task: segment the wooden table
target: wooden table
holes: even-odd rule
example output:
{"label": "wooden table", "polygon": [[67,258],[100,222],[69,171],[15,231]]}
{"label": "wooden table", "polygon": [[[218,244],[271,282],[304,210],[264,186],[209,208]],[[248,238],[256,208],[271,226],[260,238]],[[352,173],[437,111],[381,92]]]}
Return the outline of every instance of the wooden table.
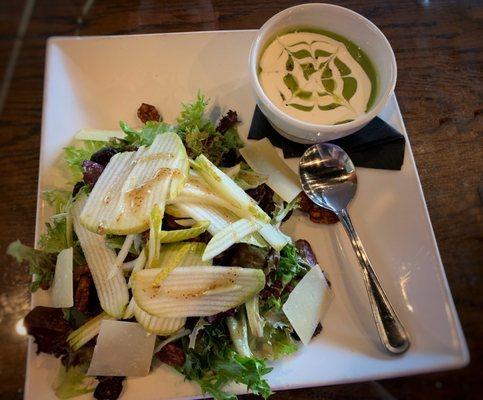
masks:
{"label": "wooden table", "polygon": [[[412,145],[437,240],[455,301],[468,342],[472,359],[471,365],[463,370],[375,382],[283,392],[275,395],[273,399],[476,399],[482,388],[482,284],[483,270],[482,235],[483,229],[482,194],[483,51],[483,5],[481,1],[422,1],[353,0],[342,4],[362,14],[378,25],[387,36],[395,50],[399,69],[397,94]],[[256,28],[275,13],[298,2],[283,0],[238,1],[168,0],[159,1],[1,0],[0,5],[0,104],[0,222],[0,398],[4,400],[22,399],[27,341],[17,323],[29,310],[29,276],[24,269],[19,269],[4,253],[9,242],[17,238],[32,244],[34,232],[44,64],[46,38],[55,35],[97,35]]]}

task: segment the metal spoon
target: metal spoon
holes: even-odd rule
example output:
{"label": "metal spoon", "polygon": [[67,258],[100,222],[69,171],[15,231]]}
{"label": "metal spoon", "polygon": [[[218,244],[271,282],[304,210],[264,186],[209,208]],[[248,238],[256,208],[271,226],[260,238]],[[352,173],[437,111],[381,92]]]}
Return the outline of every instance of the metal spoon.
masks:
{"label": "metal spoon", "polygon": [[335,212],[346,230],[362,268],[362,272],[376,326],[383,345],[390,353],[397,354],[404,353],[409,347],[410,343],[406,332],[389,301],[373,269],[360,239],[353,226],[346,207],[355,195],[357,184],[357,178],[354,165],[344,150],[335,145],[325,143],[315,145],[306,150],[301,159],[299,165],[300,177],[303,189],[309,198],[318,205]]}

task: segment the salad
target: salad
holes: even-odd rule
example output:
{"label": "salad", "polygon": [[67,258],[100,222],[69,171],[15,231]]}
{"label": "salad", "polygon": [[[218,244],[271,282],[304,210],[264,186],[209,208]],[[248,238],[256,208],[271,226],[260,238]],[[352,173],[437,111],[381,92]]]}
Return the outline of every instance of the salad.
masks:
{"label": "salad", "polygon": [[272,393],[265,376],[271,371],[270,362],[293,353],[321,331],[320,317],[332,298],[329,285],[307,240],[289,237],[280,230],[281,225],[300,207],[312,216],[313,208],[301,194],[297,176],[288,168],[267,140],[244,145],[237,133],[238,115],[231,110],[216,123],[206,117],[207,102],[201,93],[192,104],[184,104],[175,124],[165,123],[155,107],[144,103],[137,112],[143,126],[134,128],[121,121],[119,131],[83,129],[76,134],[76,146],[66,147],[64,157],[73,190],[47,190],[43,195],[54,211],[35,249],[16,241],[6,251],[19,262],[28,264],[33,277],[31,290],[50,290],[50,306],[36,306],[24,319],[25,326],[37,345],[37,351],[53,355],[61,361],[53,388],[58,398],[65,399],[91,392],[96,399],[115,399],[119,397],[126,377],[146,375],[163,364],[170,366],[188,380],[198,383],[202,392],[217,399],[236,399],[229,386],[234,383],[244,385],[248,391],[266,398]]}

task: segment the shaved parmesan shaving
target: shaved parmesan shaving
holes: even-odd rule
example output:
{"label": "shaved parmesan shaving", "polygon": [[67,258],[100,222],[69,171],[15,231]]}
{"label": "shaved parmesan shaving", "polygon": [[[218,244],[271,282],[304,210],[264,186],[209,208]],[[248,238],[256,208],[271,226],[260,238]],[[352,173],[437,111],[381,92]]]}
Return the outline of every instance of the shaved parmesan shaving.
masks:
{"label": "shaved parmesan shaving", "polygon": [[173,333],[177,331],[184,326],[187,318],[162,318],[150,315],[137,306],[134,301],[134,315],[137,321],[148,333],[165,336]]}
{"label": "shaved parmesan shaving", "polygon": [[83,224],[91,230],[100,234],[108,233],[124,235],[134,233],[140,233],[148,228],[151,211],[156,205],[163,208],[167,200],[173,200],[182,188],[188,175],[189,164],[185,149],[178,135],[172,132],[156,135],[152,144],[147,148],[141,147],[134,153],[128,152],[117,154],[111,159],[92,191],[81,217]]}
{"label": "shaved parmesan shaving", "polygon": [[69,308],[74,305],[73,288],[73,247],[63,250],[58,254],[53,281],[51,289],[52,307],[59,308]]}
{"label": "shaved parmesan shaving", "polygon": [[99,141],[108,142],[111,138],[115,138],[122,139],[125,137],[125,132],[118,130],[109,130],[93,129],[86,128],[78,130],[75,135],[75,139],[80,140]]}
{"label": "shaved parmesan shaving", "polygon": [[74,227],[89,268],[92,275],[101,306],[108,314],[116,318],[122,318],[125,308],[129,300],[128,289],[122,270],[118,268],[109,280],[108,277],[112,266],[116,261],[116,255],[114,251],[106,246],[105,241],[103,237],[87,230],[80,222],[80,215],[83,208],[86,203],[86,199],[84,195],[75,202],[72,210]]}
{"label": "shaved parmesan shaving", "polygon": [[260,226],[255,222],[245,219],[241,219],[230,225],[222,230],[213,237],[208,244],[202,258],[204,260],[213,259],[213,258],[227,249],[232,245],[238,242],[248,235],[260,229]]}
{"label": "shaved parmesan shaving", "polygon": [[[147,269],[134,274],[132,285],[133,295],[138,306],[150,314],[163,317],[181,317],[214,315],[242,304],[261,290],[265,284],[265,277],[263,271],[255,269],[232,267],[218,267],[197,266],[193,267],[176,267],[159,286],[153,286],[154,279],[160,273],[162,269]],[[228,288],[220,293],[214,289]],[[218,293],[208,293],[212,291]]]}
{"label": "shaved parmesan shaving", "polygon": [[324,275],[319,266],[314,266],[301,280],[290,294],[287,300],[283,306],[283,311],[301,340],[303,344],[308,345],[318,324],[321,320],[324,312],[328,307],[332,299],[332,294]]}
{"label": "shaved parmesan shaving", "polygon": [[251,168],[256,171],[268,176],[267,185],[285,201],[290,203],[301,191],[301,185],[297,174],[289,168],[287,164],[278,156],[276,148],[271,144],[268,138],[256,141],[249,141],[244,147],[240,149],[240,153]]}
{"label": "shaved parmesan shaving", "polygon": [[103,320],[100,329],[93,355],[87,374],[87,375],[104,376],[125,376],[129,377],[138,376],[144,376],[148,374],[150,369],[156,337],[155,335],[146,335],[145,331],[139,324],[130,322],[120,321]]}
{"label": "shaved parmesan shaving", "polygon": [[70,346],[74,351],[79,349],[85,344],[98,335],[102,321],[107,320],[114,319],[104,312],[95,317],[90,319],[83,325],[73,332],[68,336],[67,341]]}

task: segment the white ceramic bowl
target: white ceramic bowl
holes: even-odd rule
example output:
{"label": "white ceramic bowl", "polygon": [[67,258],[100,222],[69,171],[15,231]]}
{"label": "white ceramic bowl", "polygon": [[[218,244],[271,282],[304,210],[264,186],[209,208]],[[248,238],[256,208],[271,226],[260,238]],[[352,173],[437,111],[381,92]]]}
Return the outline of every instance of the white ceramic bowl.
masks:
{"label": "white ceramic bowl", "polygon": [[[249,71],[251,83],[255,92],[257,104],[263,113],[278,132],[291,140],[302,143],[316,143],[336,139],[350,134],[358,130],[379,114],[395,87],[397,74],[396,60],[392,49],[388,41],[381,31],[370,21],[354,11],[339,6],[319,3],[311,3],[288,8],[270,18],[260,29],[258,34],[252,45],[249,57]],[[307,27],[323,29],[342,35],[356,44],[368,55],[376,70],[378,82],[378,92],[372,108],[362,115],[350,122],[338,125],[329,125],[315,124],[299,120],[286,114],[271,102],[261,87],[258,77],[258,63],[262,52],[270,41],[280,32],[303,27]]]}

